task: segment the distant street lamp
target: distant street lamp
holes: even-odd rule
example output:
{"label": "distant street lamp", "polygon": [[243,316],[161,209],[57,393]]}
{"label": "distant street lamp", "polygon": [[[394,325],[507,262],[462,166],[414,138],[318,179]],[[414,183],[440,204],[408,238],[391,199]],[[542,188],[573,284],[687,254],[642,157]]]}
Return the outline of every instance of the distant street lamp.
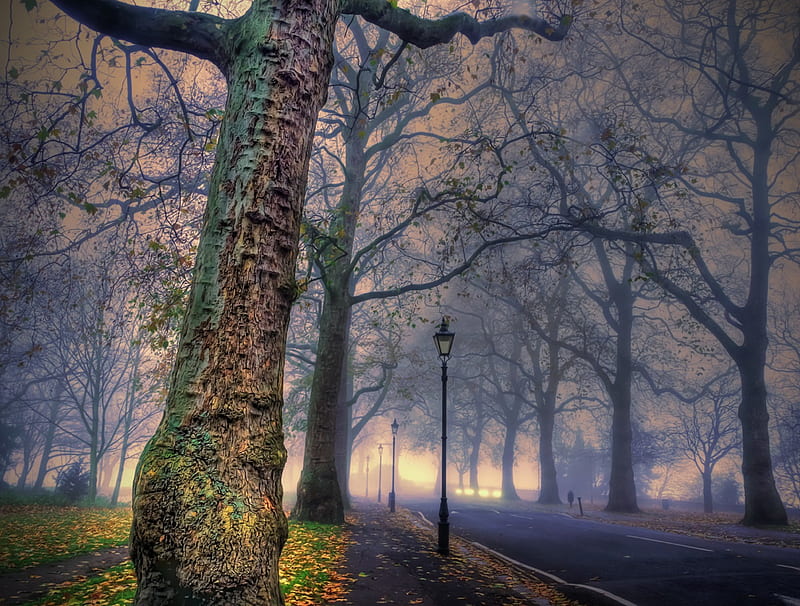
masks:
{"label": "distant street lamp", "polygon": [[389,494],[389,504],[390,512],[395,512],[395,466],[396,438],[399,426],[395,418],[391,425],[392,435],[392,476],[391,491]]}
{"label": "distant street lamp", "polygon": [[379,443],[378,447],[379,455],[379,475],[378,498],[378,502],[381,503],[382,491],[382,459],[383,445]]}
{"label": "distant street lamp", "polygon": [[450,356],[455,333],[449,331],[448,320],[443,317],[439,329],[434,335],[434,340],[442,365],[442,423],[441,490],[441,500],[439,512],[438,537],[438,552],[444,555],[449,555],[449,515],[446,492],[446,452],[447,430],[447,409],[446,405],[447,387],[447,361]]}
{"label": "distant street lamp", "polygon": [[366,457],[366,463],[365,486],[365,498],[369,498],[369,467],[370,457],[368,454]]}

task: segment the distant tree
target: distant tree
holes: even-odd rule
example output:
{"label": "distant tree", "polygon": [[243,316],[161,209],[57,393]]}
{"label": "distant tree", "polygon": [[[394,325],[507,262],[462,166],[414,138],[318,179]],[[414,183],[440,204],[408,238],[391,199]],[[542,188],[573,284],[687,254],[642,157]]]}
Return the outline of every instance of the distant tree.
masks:
{"label": "distant tree", "polygon": [[[480,375],[471,381],[480,390],[478,397],[483,398],[486,412],[502,432],[501,453],[501,490],[503,500],[519,500],[514,479],[514,471],[517,458],[517,440],[520,433],[536,416],[530,405],[530,394],[521,359],[524,346],[522,334],[510,325],[509,317],[501,313],[492,313],[484,306],[484,313],[477,318],[475,333],[470,340],[475,344],[470,350],[480,353],[472,355],[479,360]],[[466,335],[460,335],[462,343]]]}
{"label": "distant tree", "polygon": [[[742,390],[738,413],[742,431],[742,467],[745,501],[744,524],[787,524],[786,512],[775,486],[771,454],[765,370],[768,341],[770,278],[797,253],[786,237],[799,229],[796,217],[788,205],[797,196],[796,182],[782,177],[796,172],[798,145],[796,134],[800,38],[797,11],[787,3],[703,0],[685,3],[658,3],[637,12],[620,3],[619,36],[597,38],[598,47],[613,67],[607,89],[622,94],[618,106],[631,108],[598,134],[608,148],[613,143],[616,157],[630,168],[636,155],[636,177],[628,182],[630,212],[640,214],[633,229],[613,228],[603,222],[604,211],[594,206],[595,223],[585,223],[593,235],[635,244],[644,275],[676,300],[719,344],[737,367]],[[630,127],[641,129],[636,141],[621,134]],[[579,217],[581,209],[564,207],[564,211]],[[662,75],[655,81],[645,76],[654,72]],[[773,52],[764,52],[765,45],[771,45]],[[647,132],[647,144],[639,137]]]}
{"label": "distant tree", "polygon": [[678,424],[671,430],[678,446],[694,465],[702,478],[704,511],[708,513],[713,512],[713,473],[716,466],[720,461],[738,450],[741,445],[740,429],[736,414],[736,402],[739,396],[739,388],[732,370],[713,377],[703,388],[699,397],[690,404],[680,404],[673,410]]}
{"label": "distant tree", "polygon": [[452,454],[448,458],[455,464],[459,478],[459,488],[465,488],[464,476],[467,475],[467,487],[476,493],[479,489],[479,466],[482,461],[481,453],[490,421],[486,399],[487,395],[482,386],[482,377],[469,376],[470,365],[460,364],[458,373],[454,378],[458,380],[461,386],[452,399],[448,419]]}
{"label": "distant tree", "polygon": [[[354,309],[384,299],[405,296],[435,288],[467,269],[473,259],[493,241],[518,235],[490,233],[483,208],[500,195],[504,170],[485,143],[487,134],[475,135],[479,115],[489,117],[492,108],[480,99],[495,75],[491,66],[485,76],[471,83],[457,65],[456,53],[432,50],[425,54],[391,38],[388,32],[354,21],[348,22],[348,33],[334,47],[336,61],[329,105],[322,109],[317,140],[319,148],[311,159],[311,196],[307,203],[305,236],[316,270],[313,275],[324,287],[314,378],[309,399],[309,424],[305,443],[304,472],[300,479],[293,517],[321,522],[341,522],[344,514],[335,490],[347,501],[348,450],[346,393],[348,349]],[[431,117],[462,106],[469,108],[470,123],[453,132],[453,118],[434,129]],[[431,154],[435,161],[409,175],[401,169],[404,157],[413,165],[421,153]],[[440,232],[459,233],[459,252]],[[458,84],[459,94],[445,93],[453,81],[463,81],[472,85]],[[436,225],[432,234],[425,225]]]}
{"label": "distant tree", "polygon": [[562,469],[561,477],[564,490],[572,490],[576,497],[588,498],[588,502],[593,502],[594,497],[598,496],[597,483],[603,461],[603,455],[595,449],[586,444],[583,432],[579,426],[574,432],[574,441],[570,444],[564,444],[564,439],[561,440],[562,444],[558,449],[559,455],[558,459]]}
{"label": "distant tree", "polygon": [[776,473],[795,505],[800,504],[800,407],[795,403],[786,403],[776,421],[778,429],[779,437],[775,459]]}

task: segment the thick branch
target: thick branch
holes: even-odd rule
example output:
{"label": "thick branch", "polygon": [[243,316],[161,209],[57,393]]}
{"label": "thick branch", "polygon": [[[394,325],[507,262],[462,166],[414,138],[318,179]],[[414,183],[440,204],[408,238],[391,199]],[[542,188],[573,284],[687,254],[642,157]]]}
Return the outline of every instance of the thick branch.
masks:
{"label": "thick branch", "polygon": [[135,6],[115,0],[51,0],[55,5],[75,20],[103,34],[141,45],[185,52],[214,63],[223,70],[226,62],[225,51],[225,19],[203,13],[171,10]]}
{"label": "thick branch", "polygon": [[465,13],[460,12],[451,14],[435,20],[415,16],[407,10],[396,7],[386,0],[344,0],[341,13],[359,15],[369,22],[395,34],[403,40],[420,48],[425,48],[448,42],[458,33],[464,34],[474,45],[481,39],[514,28],[524,29],[533,32],[550,41],[559,41],[564,39],[572,22],[572,17],[564,16],[556,27],[539,17],[524,15],[512,15],[486,21],[479,21]]}

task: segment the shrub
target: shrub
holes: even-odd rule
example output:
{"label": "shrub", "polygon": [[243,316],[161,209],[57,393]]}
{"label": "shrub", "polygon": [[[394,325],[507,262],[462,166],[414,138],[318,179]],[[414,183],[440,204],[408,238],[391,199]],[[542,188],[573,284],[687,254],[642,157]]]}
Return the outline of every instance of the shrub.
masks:
{"label": "shrub", "polygon": [[62,495],[72,503],[79,501],[83,497],[89,494],[89,476],[88,471],[83,471],[83,466],[81,461],[75,461],[59,471],[56,482],[56,493]]}

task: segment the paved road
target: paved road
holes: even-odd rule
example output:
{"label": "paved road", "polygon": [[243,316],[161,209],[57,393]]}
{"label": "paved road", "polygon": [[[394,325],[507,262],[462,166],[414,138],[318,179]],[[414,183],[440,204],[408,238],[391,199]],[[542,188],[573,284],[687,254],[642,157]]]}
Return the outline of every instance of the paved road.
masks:
{"label": "paved road", "polygon": [[[568,584],[579,592],[574,594],[587,604],[620,604],[642,606],[724,606],[753,605],[800,606],[800,550],[794,549],[714,541],[576,518],[565,514],[514,511],[501,506],[471,504],[450,500],[451,533],[470,539],[548,575],[559,584]],[[405,507],[418,511],[435,524],[438,520],[438,502],[402,502]],[[589,594],[576,585],[593,589]]]}

